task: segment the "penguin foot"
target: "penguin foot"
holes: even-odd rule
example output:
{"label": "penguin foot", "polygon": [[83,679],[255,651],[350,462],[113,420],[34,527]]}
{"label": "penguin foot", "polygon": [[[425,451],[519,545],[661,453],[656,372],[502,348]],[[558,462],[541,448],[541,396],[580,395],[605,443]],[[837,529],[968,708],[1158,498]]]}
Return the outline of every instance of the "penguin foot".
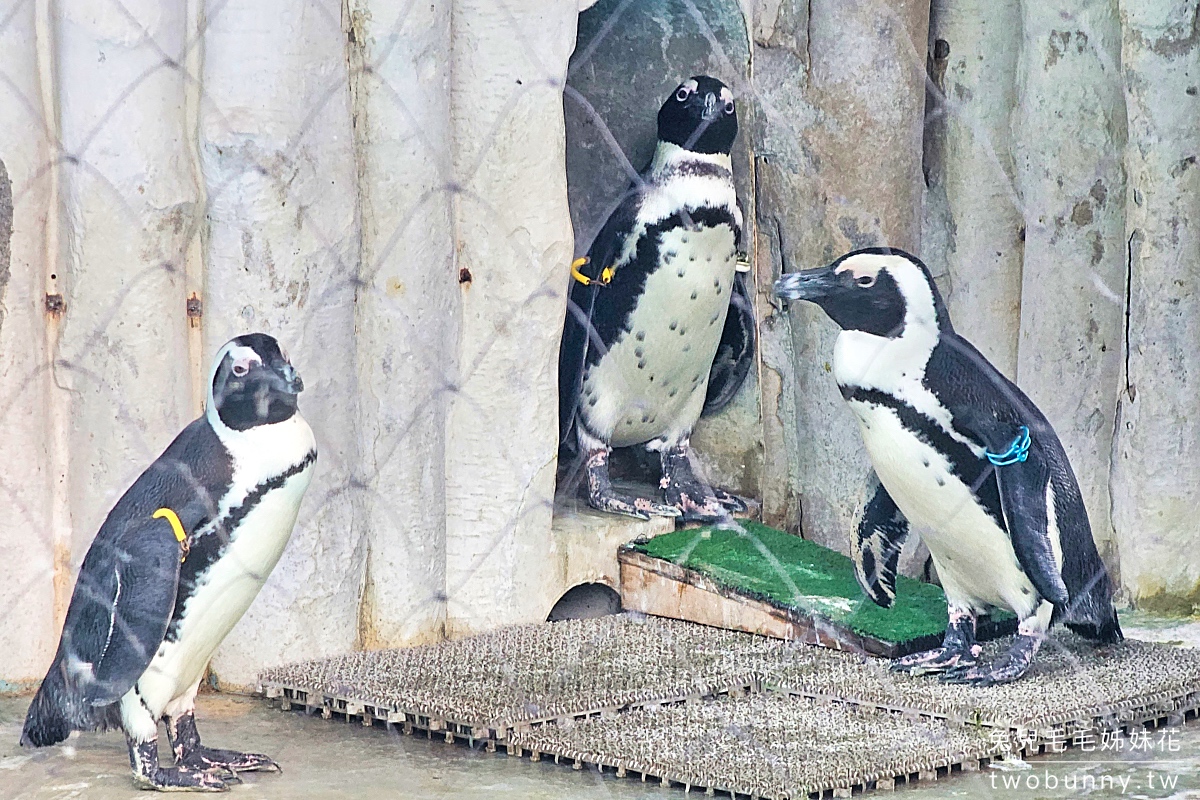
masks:
{"label": "penguin foot", "polygon": [[138,743],[128,740],[134,783],[141,789],[160,791],[183,791],[216,792],[228,791],[230,784],[240,782],[234,775],[223,776],[215,771],[194,768],[190,766],[179,764],[169,769],[159,766],[157,740]]}
{"label": "penguin foot", "polygon": [[891,671],[913,675],[943,673],[945,677],[960,675],[974,668],[982,648],[975,641],[975,616],[971,610],[952,606],[948,610],[949,621],[941,647],[912,654],[893,660],[890,665]]}
{"label": "penguin foot", "polygon": [[211,748],[200,746],[188,754],[182,762],[183,765],[193,769],[218,773],[225,771],[231,776],[225,780],[238,782],[237,773],[253,771],[282,772],[281,767],[273,760],[266,755]]}
{"label": "penguin foot", "polygon": [[232,781],[210,772],[192,770],[185,767],[174,768],[160,768],[152,775],[135,774],[134,779],[139,788],[147,790],[164,791],[224,792],[229,790]]}
{"label": "penguin foot", "polygon": [[989,686],[1010,683],[1017,680],[1025,675],[1043,639],[1041,635],[1022,634],[1015,637],[1011,648],[987,667],[977,667],[955,675],[948,675],[943,677],[944,682],[976,686]]}
{"label": "penguin foot", "polygon": [[955,646],[947,646],[911,654],[894,660],[889,665],[891,672],[919,675],[938,673],[958,673],[976,666],[976,656],[971,650]]}
{"label": "penguin foot", "polygon": [[610,490],[603,493],[589,493],[589,505],[598,510],[630,516],[642,520],[649,520],[651,516],[674,517],[679,517],[681,513],[680,508],[655,502],[648,499],[619,493]]}
{"label": "penguin foot", "polygon": [[206,747],[201,744],[193,710],[167,719],[167,730],[177,765],[195,771],[201,771],[222,775],[225,782],[241,782],[237,777],[238,772],[260,771],[281,772],[280,766],[273,760],[265,755]]}
{"label": "penguin foot", "polygon": [[742,499],[732,494],[708,485],[697,478],[692,471],[688,455],[689,447],[686,442],[676,447],[665,448],[661,451],[662,477],[660,483],[666,503],[676,507],[682,512],[681,520],[685,522],[719,522],[727,519],[734,513],[744,512],[748,506]]}
{"label": "penguin foot", "polygon": [[725,491],[716,487],[708,487],[717,501],[731,514],[740,513],[744,513],[748,507],[746,502],[741,497]]}
{"label": "penguin foot", "polygon": [[647,499],[617,492],[612,485],[608,470],[608,451],[599,450],[589,454],[587,462],[588,494],[589,505],[598,510],[630,516],[643,520],[649,520],[651,516],[678,517],[681,513],[678,507],[663,504]]}
{"label": "penguin foot", "polygon": [[706,497],[703,490],[708,488],[699,483],[692,491],[682,487],[677,491],[668,491],[664,492],[666,500],[670,503],[676,505],[680,511],[680,520],[684,522],[695,522],[708,523],[719,522],[729,519],[732,515],[732,510],[718,499],[715,495],[710,493]]}

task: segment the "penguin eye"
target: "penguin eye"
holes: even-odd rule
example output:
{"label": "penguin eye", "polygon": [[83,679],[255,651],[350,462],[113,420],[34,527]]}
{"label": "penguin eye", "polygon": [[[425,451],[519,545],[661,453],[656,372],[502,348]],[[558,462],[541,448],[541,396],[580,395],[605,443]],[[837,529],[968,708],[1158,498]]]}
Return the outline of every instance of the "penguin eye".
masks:
{"label": "penguin eye", "polygon": [[686,87],[680,86],[675,94],[675,100],[682,102],[686,100],[690,92]]}
{"label": "penguin eye", "polygon": [[235,363],[232,368],[233,375],[240,377],[245,376],[248,372],[248,366],[244,364],[240,363]]}
{"label": "penguin eye", "polygon": [[735,103],[731,100],[726,100],[724,108],[726,114],[732,114],[735,109]]}
{"label": "penguin eye", "polygon": [[861,287],[866,288],[873,286],[876,280],[875,276],[866,275],[856,278],[856,284]]}

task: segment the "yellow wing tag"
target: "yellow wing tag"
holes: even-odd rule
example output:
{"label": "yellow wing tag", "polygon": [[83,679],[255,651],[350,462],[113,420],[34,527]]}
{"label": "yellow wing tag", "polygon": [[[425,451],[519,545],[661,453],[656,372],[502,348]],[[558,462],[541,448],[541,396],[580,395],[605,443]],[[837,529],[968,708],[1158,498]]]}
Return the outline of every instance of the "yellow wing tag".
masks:
{"label": "yellow wing tag", "polygon": [[573,278],[585,286],[589,286],[594,282],[602,286],[607,286],[611,281],[615,271],[612,267],[605,267],[601,272],[599,278],[595,279],[590,278],[582,273],[579,268],[587,265],[590,261],[590,257],[584,256],[574,260],[571,265],[571,274]]}
{"label": "yellow wing tag", "polygon": [[165,518],[171,526],[175,536],[179,542],[181,547],[181,562],[185,560],[190,550],[190,545],[187,540],[187,535],[178,516],[172,509],[166,507],[162,507],[153,512],[152,519]]}

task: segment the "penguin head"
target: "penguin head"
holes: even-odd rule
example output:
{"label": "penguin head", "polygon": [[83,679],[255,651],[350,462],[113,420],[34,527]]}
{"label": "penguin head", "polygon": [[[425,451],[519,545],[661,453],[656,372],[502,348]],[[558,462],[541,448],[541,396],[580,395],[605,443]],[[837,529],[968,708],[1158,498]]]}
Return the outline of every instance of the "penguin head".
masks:
{"label": "penguin head", "polygon": [[704,154],[729,153],[738,130],[735,101],[732,91],[718,80],[707,76],[695,76],[679,85],[662,106],[658,115],[658,137],[660,141],[669,142],[690,151]]}
{"label": "penguin head", "polygon": [[886,248],[869,248],[849,253],[826,267],[783,275],[775,284],[775,293],[785,300],[803,299],[816,303],[844,330],[854,330],[888,338],[899,338],[908,326],[926,327],[938,331],[952,331],[947,310],[927,268],[919,259],[901,250]]}
{"label": "penguin head", "polygon": [[217,355],[213,367],[208,399],[208,413],[211,419],[214,413],[224,425],[235,430],[246,430],[253,427],[285,421],[296,413],[298,395],[303,389],[303,382],[276,339],[264,333],[254,333],[237,337],[223,346]]}

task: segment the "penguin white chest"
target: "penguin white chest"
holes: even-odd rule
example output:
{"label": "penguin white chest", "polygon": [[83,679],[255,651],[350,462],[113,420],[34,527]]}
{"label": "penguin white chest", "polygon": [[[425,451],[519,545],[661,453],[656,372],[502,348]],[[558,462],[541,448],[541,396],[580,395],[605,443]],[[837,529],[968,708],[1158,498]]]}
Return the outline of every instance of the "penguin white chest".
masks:
{"label": "penguin white chest", "polygon": [[221,501],[218,519],[223,525],[203,535],[228,537],[220,556],[198,578],[193,594],[185,600],[174,635],[169,634],[137,686],[147,703],[160,708],[195,684],[218,646],[250,606],[277,563],[290,538],[305,491],[312,478],[316,445],[307,423],[296,414],[286,422],[257,428],[223,440],[233,457],[234,469],[231,490]]}
{"label": "penguin white chest", "polygon": [[611,446],[629,446],[661,437],[674,438],[689,433],[702,409],[710,370],[727,316],[736,266],[735,238],[732,228],[725,224],[697,229],[676,228],[661,233],[657,268],[647,276],[645,288],[629,318],[626,332],[612,346],[605,357],[585,374],[581,407],[591,429],[607,437]]}
{"label": "penguin white chest", "polygon": [[1011,609],[1023,617],[1034,611],[1039,600],[1033,586],[1021,568],[1007,532],[979,505],[971,491],[953,472],[947,457],[905,426],[892,408],[852,399],[849,404],[857,416],[867,451],[879,479],[910,524],[920,529],[920,535],[931,552],[949,602],[982,611],[992,607]]}

